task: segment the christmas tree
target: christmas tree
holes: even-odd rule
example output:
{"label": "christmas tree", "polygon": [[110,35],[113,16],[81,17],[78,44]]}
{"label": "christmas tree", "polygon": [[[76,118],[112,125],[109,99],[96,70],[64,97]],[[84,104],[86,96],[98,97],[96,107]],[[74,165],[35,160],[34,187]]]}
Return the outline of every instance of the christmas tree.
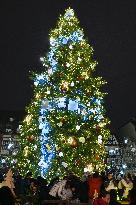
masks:
{"label": "christmas tree", "polygon": [[34,175],[40,174],[45,175],[49,179],[57,175],[63,176],[68,172],[73,172],[80,176],[86,171],[96,170],[100,171],[105,168],[105,147],[104,145],[109,136],[109,129],[106,127],[109,121],[106,117],[103,98],[106,94],[100,90],[106,82],[100,77],[96,77],[94,72],[97,64],[93,57],[93,49],[84,37],[83,30],[80,28],[78,19],[75,16],[73,10],[69,8],[65,12],[64,16],[60,16],[59,20],[55,29],[51,31],[49,36],[50,46],[49,51],[46,56],[41,58],[44,69],[42,74],[33,73],[34,85],[34,96],[31,103],[27,108],[27,115],[22,124],[20,130],[20,149],[18,153],[14,158],[22,174],[25,174],[28,170],[32,171]]}

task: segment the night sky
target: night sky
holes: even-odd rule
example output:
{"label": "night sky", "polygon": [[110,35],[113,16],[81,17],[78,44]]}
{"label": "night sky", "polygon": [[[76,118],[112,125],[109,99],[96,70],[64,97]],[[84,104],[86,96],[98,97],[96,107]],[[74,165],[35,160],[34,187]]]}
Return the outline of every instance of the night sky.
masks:
{"label": "night sky", "polygon": [[49,48],[48,35],[51,29],[55,28],[57,19],[60,14],[64,14],[64,10],[69,7],[73,8],[80,22],[80,26],[84,29],[85,36],[93,47],[95,52],[95,57],[99,64],[97,67],[97,74],[105,79],[108,83],[105,88],[108,93],[107,97],[105,99],[105,107],[107,111],[107,115],[111,121],[111,125],[113,130],[118,128],[130,119],[136,116],[136,93],[135,89],[136,68],[135,64],[136,54],[136,5],[135,1],[121,0],[48,0],[41,1],[21,0],[8,1],[4,0],[0,4],[0,111],[24,111],[26,106],[29,104],[33,95],[33,90],[32,86],[33,82],[29,79],[30,71],[44,71],[40,61],[40,57],[45,55]]}

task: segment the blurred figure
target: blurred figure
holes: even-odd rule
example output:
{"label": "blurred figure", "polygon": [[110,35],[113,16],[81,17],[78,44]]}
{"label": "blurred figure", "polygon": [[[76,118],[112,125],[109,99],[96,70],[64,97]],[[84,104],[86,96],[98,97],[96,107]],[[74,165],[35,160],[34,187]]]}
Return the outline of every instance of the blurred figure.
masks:
{"label": "blurred figure", "polygon": [[50,183],[48,185],[49,190],[51,190],[51,189],[55,184],[59,182],[59,177],[53,177],[55,178],[51,179]]}
{"label": "blurred figure", "polygon": [[3,183],[4,180],[4,178],[1,172],[0,175],[0,189],[3,185],[2,181]]}
{"label": "blurred figure", "polygon": [[79,192],[79,196],[78,196],[81,203],[88,203],[89,199],[88,193],[89,191],[88,178],[88,174],[85,178],[85,174],[80,184]]}
{"label": "blurred figure", "polygon": [[29,195],[32,196],[36,195],[36,194],[38,191],[37,185],[37,181],[34,179],[33,179],[30,184],[29,191]]}
{"label": "blurred figure", "polygon": [[65,186],[67,181],[67,177],[66,175],[63,179],[63,180],[60,181],[55,183],[50,190],[49,193],[51,199],[59,199],[61,196],[61,191]]}
{"label": "blurred figure", "polygon": [[49,198],[49,189],[47,185],[47,180],[43,178],[40,176],[37,177],[37,182],[39,193],[39,201],[42,202],[44,200],[48,200]]}
{"label": "blurred figure", "polygon": [[58,195],[60,198],[60,199],[64,200],[68,200],[72,199],[73,196],[72,191],[71,183],[68,179],[65,184],[65,186],[60,186],[58,190]]}
{"label": "blurred figure", "polygon": [[30,185],[32,181],[32,172],[28,172],[25,177],[24,180],[24,189],[25,195],[28,195],[30,190]]}
{"label": "blurred figure", "polygon": [[102,177],[100,176],[98,172],[95,172],[92,177],[91,175],[88,179],[88,185],[89,187],[88,190],[89,188],[88,193],[89,197],[91,200],[99,197],[100,193],[100,189],[103,181],[102,182]]}
{"label": "blurred figure", "polygon": [[4,178],[2,173],[0,173],[0,182],[1,184],[3,180],[4,182]]}
{"label": "blurred figure", "polygon": [[132,183],[133,181],[133,187],[136,191],[136,176],[134,176],[133,179]]}
{"label": "blurred figure", "polygon": [[122,185],[123,183],[124,188],[123,197],[122,195],[123,199],[126,199],[127,200],[129,192],[133,187],[133,184],[132,179],[130,174],[129,173],[124,177],[125,178],[121,180]]}
{"label": "blurred figure", "polygon": [[110,193],[105,191],[104,189],[103,192],[101,194],[100,198],[95,199],[92,203],[92,205],[109,205],[110,201]]}
{"label": "blurred figure", "polygon": [[21,197],[25,195],[24,184],[24,180],[22,176],[21,175],[17,175],[15,179],[15,192],[16,196]]}
{"label": "blurred figure", "polygon": [[7,186],[4,186],[0,188],[0,205],[15,205],[15,199],[13,194],[12,193],[11,189]]}
{"label": "blurred figure", "polygon": [[136,205],[136,189],[131,189],[129,192],[128,196],[129,204],[130,205]]}
{"label": "blurred figure", "polygon": [[133,188],[130,190],[128,195],[129,205],[136,205],[136,176],[134,176],[133,181]]}
{"label": "blurred figure", "polygon": [[113,190],[110,190],[110,201],[109,205],[121,205],[117,200],[117,191],[115,189],[111,189]]}
{"label": "blurred figure", "polygon": [[125,188],[123,184],[122,185],[122,181],[123,175],[122,178],[119,180],[118,185],[118,191],[119,199],[122,200],[123,195],[124,191],[124,187]]}
{"label": "blurred figure", "polygon": [[117,189],[116,184],[115,186],[115,181],[113,177],[113,173],[109,172],[107,178],[107,180],[105,182],[105,190],[108,192],[113,189]]}

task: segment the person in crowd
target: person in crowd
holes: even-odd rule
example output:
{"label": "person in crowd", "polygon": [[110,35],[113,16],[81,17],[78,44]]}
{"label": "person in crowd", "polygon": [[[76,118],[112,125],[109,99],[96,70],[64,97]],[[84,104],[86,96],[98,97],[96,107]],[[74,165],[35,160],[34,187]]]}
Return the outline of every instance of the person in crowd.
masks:
{"label": "person in crowd", "polygon": [[130,191],[129,189],[128,197],[128,200],[130,205],[136,205],[136,176],[134,176],[132,181],[133,183],[133,187]]}
{"label": "person in crowd", "polygon": [[116,191],[117,187],[115,181],[115,179],[113,177],[113,173],[109,172],[107,177],[107,181],[105,183],[105,190],[108,192],[113,189],[115,189]]}
{"label": "person in crowd", "polygon": [[92,200],[99,197],[100,193],[100,189],[102,184],[102,179],[98,172],[95,172],[92,177],[91,174],[88,178],[88,187],[89,185],[88,194],[90,199]]}
{"label": "person in crowd", "polygon": [[39,202],[39,193],[38,189],[37,180],[35,179],[31,179],[30,185],[28,189],[27,195],[24,197],[26,201],[26,203],[29,203],[35,205],[39,205],[38,200]]}
{"label": "person in crowd", "polygon": [[37,184],[37,180],[35,179],[34,179],[30,182],[30,185],[28,195],[33,196],[37,194],[38,190]]}
{"label": "person in crowd", "polygon": [[133,187],[136,191],[136,176],[134,176],[132,181],[133,183]]}
{"label": "person in crowd", "polygon": [[[63,179],[63,180],[60,181],[55,183],[50,190],[49,193],[51,199],[59,199],[61,196],[61,191],[63,188],[64,187],[65,187],[67,181],[67,177],[66,175]],[[59,194],[58,192],[59,190]]]}
{"label": "person in crowd", "polygon": [[72,193],[71,181],[67,180],[65,184],[65,186],[63,186],[63,184],[59,186],[58,193],[58,197],[59,195],[60,199],[65,200],[71,200],[73,196]]}
{"label": "person in crowd", "polygon": [[48,185],[49,190],[51,190],[52,187],[59,182],[59,177],[54,177],[54,179],[53,177]]}
{"label": "person in crowd", "polygon": [[128,195],[129,205],[136,205],[136,189],[134,188],[130,190]]}
{"label": "person in crowd", "polygon": [[39,200],[39,196],[38,187],[36,184],[35,187],[34,185],[30,196],[32,200],[33,205],[38,205],[39,203],[38,204]]}
{"label": "person in crowd", "polygon": [[15,192],[16,196],[21,197],[25,195],[24,182],[24,180],[22,176],[21,175],[17,175],[15,178],[15,184],[14,182],[15,188]]}
{"label": "person in crowd", "polygon": [[80,191],[82,191],[82,183],[81,179],[72,173],[71,172],[68,176],[68,180],[69,179],[71,184],[72,194],[73,195],[71,201],[74,202],[81,202],[83,199],[82,195],[84,194]]}
{"label": "person in crowd", "polygon": [[3,174],[1,172],[0,174],[0,189],[3,185],[3,183],[2,183],[4,180]]}
{"label": "person in crowd", "polygon": [[85,174],[82,180],[81,180],[79,192],[79,199],[81,203],[88,203],[89,199],[88,193],[89,191],[88,178],[88,174],[86,177]]}
{"label": "person in crowd", "polygon": [[0,173],[0,182],[1,184],[3,180],[4,182],[4,178],[2,173]]}
{"label": "person in crowd", "polygon": [[133,184],[132,179],[130,174],[128,173],[121,181],[121,182],[124,187],[124,189],[123,196],[122,196],[124,200],[127,200],[129,192],[133,187]]}
{"label": "person in crowd", "polygon": [[33,179],[32,176],[32,172],[29,171],[26,175],[24,179],[24,189],[25,195],[28,195],[30,190],[30,185]]}
{"label": "person in crowd", "polygon": [[107,178],[106,172],[105,171],[101,171],[101,174],[100,174],[102,178],[102,181],[105,182]]}
{"label": "person in crowd", "polygon": [[48,200],[49,198],[49,189],[47,184],[47,180],[43,178],[40,176],[37,177],[37,182],[39,193],[39,201],[42,202],[44,200]]}
{"label": "person in crowd", "polygon": [[0,188],[0,205],[15,205],[15,198],[11,190],[8,186],[4,186]]}
{"label": "person in crowd", "polygon": [[109,205],[121,205],[117,200],[117,191],[115,189],[111,189],[110,192],[110,201]]}
{"label": "person in crowd", "polygon": [[124,186],[122,183],[123,176],[121,176],[120,180],[118,182],[118,191],[119,199],[122,200],[123,195],[125,187]]}
{"label": "person in crowd", "polygon": [[109,205],[110,201],[110,193],[105,190],[104,190],[100,193],[100,197],[93,200],[92,205]]}

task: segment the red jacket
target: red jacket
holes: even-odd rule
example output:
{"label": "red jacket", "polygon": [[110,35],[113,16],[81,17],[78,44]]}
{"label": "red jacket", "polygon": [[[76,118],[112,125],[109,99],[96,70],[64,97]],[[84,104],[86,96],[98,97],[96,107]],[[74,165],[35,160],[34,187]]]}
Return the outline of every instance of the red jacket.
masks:
{"label": "red jacket", "polygon": [[108,203],[106,202],[101,198],[94,200],[92,204],[93,205],[108,205]]}
{"label": "red jacket", "polygon": [[88,191],[89,198],[93,199],[94,197],[95,189],[98,194],[99,197],[100,193],[100,189],[102,184],[102,178],[100,177],[94,178],[92,177],[88,179],[89,190]]}

